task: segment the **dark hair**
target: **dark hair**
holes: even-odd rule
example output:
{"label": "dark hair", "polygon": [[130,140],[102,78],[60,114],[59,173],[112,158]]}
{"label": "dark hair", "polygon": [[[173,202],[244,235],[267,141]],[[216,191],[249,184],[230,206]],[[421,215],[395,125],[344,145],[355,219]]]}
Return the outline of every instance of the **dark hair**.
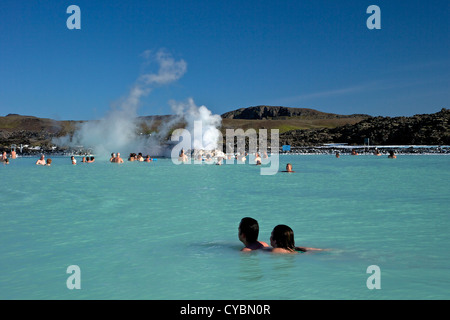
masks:
{"label": "dark hair", "polygon": [[91,161],[95,159],[92,155],[90,159]]}
{"label": "dark hair", "polygon": [[249,243],[256,242],[258,238],[259,232],[259,227],[258,223],[255,219],[248,217],[244,217],[241,221],[239,226],[241,234],[244,234],[246,238]]}
{"label": "dark hair", "polygon": [[294,234],[293,230],[288,226],[286,225],[278,225],[273,229],[272,234],[272,238],[275,243],[276,243],[277,247],[293,251],[305,251],[305,250],[298,247],[295,247]]}

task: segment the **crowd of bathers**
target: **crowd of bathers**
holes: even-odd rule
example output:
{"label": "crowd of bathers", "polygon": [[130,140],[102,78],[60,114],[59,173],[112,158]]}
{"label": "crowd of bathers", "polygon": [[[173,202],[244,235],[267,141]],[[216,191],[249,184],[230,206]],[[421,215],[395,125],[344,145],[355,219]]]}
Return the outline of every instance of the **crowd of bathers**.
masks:
{"label": "crowd of bathers", "polygon": [[[130,153],[127,161],[150,162],[156,160],[147,155],[144,157],[142,153]],[[50,166],[52,162],[50,158],[45,160],[45,155],[41,154],[40,158],[36,161],[36,165],[41,165]],[[119,153],[112,153],[110,159],[110,163],[122,163],[124,162]],[[187,162],[190,160],[182,148],[179,154],[178,160],[181,162]],[[193,158],[199,161],[211,161],[214,159],[208,154],[204,159],[202,154],[198,154]],[[235,159],[238,161],[245,162],[248,155],[248,153],[235,154]],[[6,151],[3,151],[0,159],[0,163],[9,164],[9,159]],[[95,156],[83,156],[81,162],[84,163],[91,163],[95,162]],[[256,152],[254,161],[257,166],[261,165],[261,156]],[[285,170],[281,172],[293,173],[292,164],[288,163]],[[218,157],[215,165],[222,165],[224,157]],[[396,159],[396,156],[392,149],[389,153],[388,158]],[[15,151],[13,150],[10,155],[10,159],[16,159],[17,155]],[[378,156],[382,155],[376,147],[373,155]],[[77,161],[74,156],[71,156],[71,160],[72,164],[76,165]],[[357,156],[358,154],[354,148],[351,153],[352,156]],[[336,151],[336,158],[340,158],[340,153]],[[266,160],[268,157],[267,153],[263,153]],[[228,159],[230,159],[231,155],[228,155]]]}

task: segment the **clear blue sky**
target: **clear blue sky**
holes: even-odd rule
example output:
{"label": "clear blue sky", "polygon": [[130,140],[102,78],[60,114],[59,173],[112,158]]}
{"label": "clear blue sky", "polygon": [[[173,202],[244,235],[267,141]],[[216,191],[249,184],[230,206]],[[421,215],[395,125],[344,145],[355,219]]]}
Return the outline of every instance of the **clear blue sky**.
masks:
{"label": "clear blue sky", "polygon": [[[311,0],[237,0],[180,0],[36,1],[2,0],[0,4],[0,116],[13,113],[65,120],[89,120],[103,117],[112,103],[125,95],[141,73],[144,51],[164,48],[176,58],[187,62],[187,73],[176,82],[156,89],[141,101],[140,115],[171,114],[168,100],[173,99],[183,101],[191,96],[198,105],[204,105],[217,114],[240,108],[264,104],[313,108],[321,111],[343,114],[362,113],[387,116],[407,116],[420,113],[432,113],[450,105],[450,34],[449,30],[450,8],[448,0],[415,1]],[[66,28],[67,8],[72,3],[81,8],[81,30],[70,30]],[[368,30],[366,8],[373,3],[381,8],[381,30]]]}

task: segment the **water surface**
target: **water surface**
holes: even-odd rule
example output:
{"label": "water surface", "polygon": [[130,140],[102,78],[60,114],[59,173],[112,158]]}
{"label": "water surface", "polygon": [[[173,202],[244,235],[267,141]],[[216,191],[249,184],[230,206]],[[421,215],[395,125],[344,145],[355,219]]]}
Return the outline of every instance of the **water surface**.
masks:
{"label": "water surface", "polygon": [[[399,156],[396,160],[372,156],[348,156],[312,155],[306,156],[280,155],[280,169],[289,161],[297,172],[293,174],[279,173],[272,176],[259,175],[259,167],[252,165],[175,165],[169,160],[160,159],[152,163],[127,162],[120,165],[98,160],[94,163],[71,165],[69,158],[55,156],[51,167],[34,166],[35,158],[12,159],[10,165],[0,165],[0,179],[2,183],[0,221],[0,299],[448,299],[450,280],[448,269],[450,245],[449,190],[449,156]],[[238,222],[246,215],[258,219],[260,226],[260,239],[269,243],[270,232],[276,224],[288,224],[294,231],[297,245],[333,249],[327,252],[281,256],[264,252],[240,253],[242,246],[237,237]],[[66,286],[68,265],[78,265],[81,270],[81,290],[69,290]],[[381,290],[368,290],[366,268],[377,264],[381,270]]]}

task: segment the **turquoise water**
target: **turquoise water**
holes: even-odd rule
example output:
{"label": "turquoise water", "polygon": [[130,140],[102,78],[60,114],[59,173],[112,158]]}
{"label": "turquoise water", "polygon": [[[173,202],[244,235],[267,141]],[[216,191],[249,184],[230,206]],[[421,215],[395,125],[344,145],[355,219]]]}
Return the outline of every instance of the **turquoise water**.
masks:
{"label": "turquoise water", "polygon": [[[280,169],[289,161],[297,172],[293,174],[259,175],[259,167],[252,165],[175,165],[169,160],[160,159],[152,163],[127,162],[120,165],[98,160],[92,164],[71,165],[69,158],[54,158],[52,167],[34,166],[35,158],[12,159],[10,165],[0,165],[1,194],[0,231],[0,299],[295,299],[450,299],[449,253],[450,249],[450,230],[449,156],[399,156],[396,160],[372,156],[343,156],[339,159],[327,155],[295,156],[281,155]],[[258,219],[260,226],[260,240],[268,242],[272,228],[278,224],[288,224],[294,231],[297,245],[332,249],[327,252],[292,255],[274,255],[267,252],[242,253],[237,235],[239,220],[246,215]],[[81,290],[68,290],[66,268],[71,265],[79,265],[81,272]],[[369,290],[366,285],[369,265],[378,265],[381,271],[381,289]]]}

